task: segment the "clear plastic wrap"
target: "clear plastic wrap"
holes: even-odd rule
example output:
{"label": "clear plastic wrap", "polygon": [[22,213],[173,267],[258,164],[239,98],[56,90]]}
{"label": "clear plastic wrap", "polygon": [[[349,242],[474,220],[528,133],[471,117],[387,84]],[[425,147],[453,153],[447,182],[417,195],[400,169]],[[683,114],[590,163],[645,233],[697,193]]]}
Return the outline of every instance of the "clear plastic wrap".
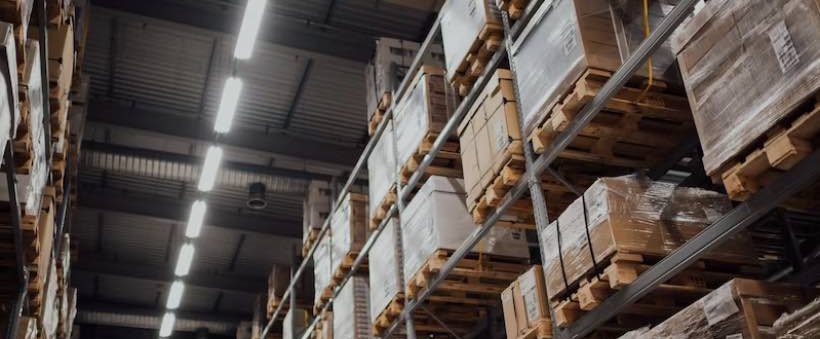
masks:
{"label": "clear plastic wrap", "polygon": [[744,1],[714,0],[706,3],[701,11],[678,29],[673,41],[704,153],[703,161],[707,174],[715,174],[741,151],[756,141],[807,99],[815,95],[820,85],[820,10],[815,0],[752,0]]}
{"label": "clear plastic wrap", "polygon": [[355,193],[348,193],[339,207],[334,213],[331,219],[331,228],[332,238],[331,243],[332,253],[331,257],[332,271],[337,270],[341,264],[343,259],[353,253],[357,253],[367,240],[367,196]]}
{"label": "clear plastic wrap", "polygon": [[370,287],[370,318],[373,322],[389,304],[403,289],[403,274],[402,265],[403,259],[401,251],[401,234],[395,218],[388,222],[386,227],[374,243],[369,253],[368,260]]}
{"label": "clear plastic wrap", "polygon": [[[27,94],[28,124],[31,137],[32,157],[32,164],[28,174],[24,175],[18,175],[18,181],[23,189],[22,196],[25,207],[26,215],[37,215],[40,209],[40,201],[47,179],[48,173],[45,146],[45,133],[43,123],[43,112],[41,66],[39,57],[31,57],[25,66],[23,76],[23,84]],[[28,55],[39,55],[39,43],[35,41],[28,41],[26,45]]]}
{"label": "clear plastic wrap", "polygon": [[333,274],[332,269],[331,254],[332,256],[331,239],[331,231],[325,233],[323,237],[318,240],[318,244],[313,256],[314,264],[314,300],[318,302],[324,290],[329,284]]}
{"label": "clear plastic wrap", "polygon": [[452,81],[455,74],[460,71],[458,67],[470,52],[474,42],[488,23],[500,25],[500,12],[497,8],[494,0],[447,0],[441,10],[441,31],[448,79]]}
{"label": "clear plastic wrap", "polygon": [[797,339],[820,338],[820,297],[804,307],[791,313],[784,313],[774,324],[774,328],[777,338],[790,339]]}
{"label": "clear plastic wrap", "polygon": [[399,167],[403,166],[419,148],[427,135],[434,135],[442,129],[452,115],[455,105],[454,98],[450,85],[446,83],[442,75],[442,70],[437,67],[425,65],[421,68],[404,97],[400,101],[397,106],[394,117],[394,130],[396,147],[398,151],[396,160]]}
{"label": "clear plastic wrap", "polygon": [[315,180],[311,180],[308,184],[307,189],[307,196],[303,203],[303,233],[305,241],[309,232],[314,229],[320,229],[323,225],[330,212],[331,205],[330,196],[330,188],[328,182]]}
{"label": "clear plastic wrap", "polygon": [[[643,25],[643,0],[612,0],[611,5],[611,13],[616,35],[621,60],[625,61],[637,48],[643,41],[646,36]],[[668,83],[673,82],[679,84],[681,80],[679,70],[674,66],[675,58],[670,41],[668,38],[655,52],[651,57],[654,79],[662,79]],[[662,21],[677,4],[681,0],[651,0],[648,4],[649,13],[648,17],[650,32],[655,30]],[[644,76],[648,76],[647,67],[645,66],[640,68],[636,74]]]}
{"label": "clear plastic wrap", "polygon": [[15,118],[15,126],[20,123],[19,105],[17,52],[13,25],[5,22],[0,22],[0,59],[6,59],[0,62],[0,71],[7,81],[7,86],[6,90],[8,97],[12,99],[9,102],[10,110],[13,114]]}
{"label": "clear plastic wrap", "polygon": [[381,137],[375,145],[367,163],[368,173],[368,183],[369,217],[372,218],[376,212],[379,206],[384,200],[390,188],[395,182],[395,176],[398,170],[395,154],[394,143],[394,138],[392,124],[388,124]]}
{"label": "clear plastic wrap", "polygon": [[[441,249],[456,250],[477,227],[465,206],[463,181],[460,179],[431,176],[405,208],[401,216],[401,229],[404,259],[404,283],[408,284],[409,280],[435,251]],[[501,255],[507,257],[528,258],[529,254],[524,232],[518,229],[512,229],[497,225],[473,248],[473,252]]]}
{"label": "clear plastic wrap", "polygon": [[353,276],[342,287],[337,297],[333,302],[333,339],[367,339],[372,338],[368,302],[369,292],[367,277],[359,276]]}
{"label": "clear plastic wrap", "polygon": [[[678,187],[671,183],[655,182],[638,175],[630,175],[620,177],[599,179],[542,232],[542,248],[548,296],[553,297],[564,291],[566,285],[572,285],[594,268],[595,263],[600,264],[618,251],[653,256],[664,256],[714,222],[731,209],[731,204],[724,195],[702,189]],[[722,246],[705,256],[727,262],[754,263],[756,259],[750,237],[746,232],[734,236]]]}
{"label": "clear plastic wrap", "polygon": [[793,285],[777,284],[744,279],[735,279],[728,282],[648,331],[632,333],[631,339],[673,338],[678,339],[728,339],[751,338],[776,338],[772,326],[777,313],[791,310],[806,302],[809,295],[818,293],[814,290],[797,288]]}

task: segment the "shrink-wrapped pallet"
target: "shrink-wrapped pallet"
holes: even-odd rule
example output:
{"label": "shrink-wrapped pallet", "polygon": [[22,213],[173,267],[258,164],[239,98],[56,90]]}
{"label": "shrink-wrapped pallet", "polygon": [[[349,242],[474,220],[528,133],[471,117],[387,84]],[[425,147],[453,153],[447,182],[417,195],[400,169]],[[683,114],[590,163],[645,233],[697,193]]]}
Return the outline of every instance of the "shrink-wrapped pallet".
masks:
{"label": "shrink-wrapped pallet", "polygon": [[367,240],[367,196],[362,194],[353,193],[349,193],[343,198],[342,202],[331,217],[331,246],[332,250],[331,259],[331,266],[333,274],[339,269],[346,259],[354,258]]}
{"label": "shrink-wrapped pallet", "polygon": [[25,316],[21,316],[19,319],[17,331],[15,339],[38,339],[38,332],[37,319],[32,317]]}
{"label": "shrink-wrapped pallet", "polygon": [[500,13],[497,8],[494,0],[455,0],[446,2],[441,10],[441,34],[444,47],[448,80],[453,81],[457,74],[464,71],[464,62],[470,52],[474,50],[474,45],[488,26],[491,26],[497,34],[501,28],[501,22]]}
{"label": "shrink-wrapped pallet", "polygon": [[[516,80],[521,92],[521,108],[527,135],[546,110],[572,88],[577,80],[589,69],[615,72],[626,58],[636,49],[643,38],[641,0],[556,0],[544,2],[537,10],[512,49],[512,60],[518,71]],[[668,73],[673,60],[668,46],[660,48],[653,58],[655,78],[659,78]],[[671,7],[672,0],[657,1],[651,1],[650,17],[651,27],[655,28]],[[636,73],[645,76],[648,70],[644,67]],[[613,14],[616,19],[613,23]]]}
{"label": "shrink-wrapped pallet", "polygon": [[[731,205],[725,195],[701,189],[680,187],[670,183],[652,181],[637,175],[599,179],[542,232],[542,248],[547,291],[551,299],[565,290],[566,286],[576,283],[597,265],[603,263],[615,253],[626,253],[646,255],[650,257],[662,257],[673,251],[731,209]],[[705,255],[705,258],[726,262],[753,265],[756,261],[751,240],[747,233],[741,233],[731,237],[725,244]]]}
{"label": "shrink-wrapped pallet", "polygon": [[[267,316],[270,317],[281,302],[284,295],[291,281],[290,276],[290,267],[286,265],[274,264],[268,278],[267,307]],[[314,289],[313,275],[307,272],[304,272],[295,286],[294,291],[297,300],[297,304],[302,305],[308,304],[305,300],[310,300],[314,295]],[[283,312],[289,308],[288,300],[283,307]],[[294,294],[290,294],[291,298]]]}
{"label": "shrink-wrapped pallet", "polygon": [[[59,323],[59,309],[60,303],[58,299],[58,286],[57,279],[48,279],[48,283],[45,287],[43,291],[40,291],[43,299],[40,310],[39,319],[42,330],[42,336],[47,339],[56,338],[57,331]],[[48,274],[54,278],[56,275],[56,266],[53,261],[52,264],[48,266]]]}
{"label": "shrink-wrapped pallet", "polygon": [[401,231],[396,218],[391,218],[386,227],[373,244],[368,257],[370,289],[370,298],[369,302],[370,310],[370,319],[374,322],[379,315],[383,312],[393,299],[397,297],[403,290],[403,279],[401,247]]}
{"label": "shrink-wrapped pallet", "polygon": [[364,276],[354,276],[342,286],[338,296],[333,300],[333,335],[334,339],[367,339],[371,338],[371,326],[368,303],[368,278]]}
{"label": "shrink-wrapped pallet", "polygon": [[806,306],[790,313],[784,314],[774,323],[774,329],[778,338],[791,339],[820,338],[820,297]]}
{"label": "shrink-wrapped pallet", "polygon": [[323,296],[323,292],[330,284],[333,272],[331,259],[332,251],[330,232],[326,232],[318,241],[318,244],[313,256],[314,266],[314,300],[317,305]]}
{"label": "shrink-wrapped pallet", "polygon": [[283,339],[299,339],[302,335],[307,327],[310,316],[308,311],[297,307],[294,311],[294,309],[289,310],[285,316],[283,322]]}
{"label": "shrink-wrapped pallet", "polygon": [[306,198],[303,203],[303,228],[304,242],[309,239],[309,233],[313,230],[319,230],[323,225],[330,212],[331,206],[330,194],[331,194],[329,185],[326,181],[311,180],[308,184]]}
{"label": "shrink-wrapped pallet", "polygon": [[[548,301],[546,293],[543,272],[540,265],[536,265],[523,274],[501,294],[501,299],[507,338],[541,338],[552,334],[549,311],[547,307]],[[536,336],[524,336],[529,333],[539,334]]]}
{"label": "shrink-wrapped pallet", "polygon": [[648,331],[632,333],[630,339],[674,338],[679,339],[724,339],[747,338],[776,338],[772,326],[776,319],[785,312],[791,312],[801,307],[818,295],[818,289],[802,288],[796,285],[780,284],[744,279],[733,279]]}
{"label": "shrink-wrapped pallet", "polygon": [[707,174],[718,174],[727,163],[786,118],[802,103],[816,95],[820,81],[820,8],[815,0],[751,0],[747,1],[715,0],[707,2],[700,12],[679,28],[673,40],[704,154],[703,161]]}
{"label": "shrink-wrapped pallet", "polygon": [[369,219],[374,219],[378,213],[379,209],[386,199],[395,182],[398,169],[396,159],[396,150],[394,146],[393,124],[388,124],[380,138],[376,143],[370,156],[367,163],[368,173],[368,181]]}
{"label": "shrink-wrapped pallet", "polygon": [[[431,176],[405,208],[401,216],[401,225],[404,261],[405,284],[409,283],[410,279],[416,273],[432,254],[439,250],[456,250],[477,227],[465,206],[463,180],[436,176]],[[529,258],[528,246],[522,230],[498,226],[491,229],[473,249],[473,253],[478,252],[512,258]]]}
{"label": "shrink-wrapped pallet", "polygon": [[[372,117],[373,113],[377,111],[379,105],[389,105],[390,96],[396,91],[405,77],[421,46],[418,42],[385,37],[376,38],[376,46],[374,56],[370,63],[365,68],[367,115],[369,121]],[[443,66],[443,52],[441,46],[437,44],[433,44],[429,53],[422,58],[423,63]],[[383,102],[387,93],[388,102]]]}
{"label": "shrink-wrapped pallet", "polygon": [[[17,65],[14,37],[12,31],[12,25],[0,21],[0,75],[2,75],[2,79],[0,79],[0,144],[5,145],[8,140],[14,137],[14,132],[19,121],[19,109]],[[0,157],[5,153],[5,147],[0,148]]]}

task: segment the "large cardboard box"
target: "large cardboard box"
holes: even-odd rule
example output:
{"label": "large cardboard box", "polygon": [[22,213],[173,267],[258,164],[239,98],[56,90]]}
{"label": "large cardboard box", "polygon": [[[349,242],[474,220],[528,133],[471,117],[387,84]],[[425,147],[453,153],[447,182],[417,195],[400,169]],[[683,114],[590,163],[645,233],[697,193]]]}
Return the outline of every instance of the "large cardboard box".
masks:
{"label": "large cardboard box", "polygon": [[332,256],[331,231],[327,231],[318,241],[318,244],[313,256],[314,266],[314,301],[317,305],[322,297],[324,291],[329,285],[333,274],[331,256]]}
{"label": "large cardboard box", "polygon": [[394,115],[394,128],[396,147],[398,151],[396,160],[399,167],[406,164],[417,151],[428,135],[437,135],[443,128],[452,115],[455,108],[455,99],[449,84],[444,81],[443,70],[439,67],[424,65],[415,76],[408,91],[397,105]]}
{"label": "large cardboard box", "polygon": [[401,231],[396,218],[391,218],[386,227],[373,244],[368,257],[370,289],[370,320],[375,323],[376,318],[384,311],[393,299],[399,295],[403,290],[403,282],[404,282],[402,266],[403,259],[401,251]]}
{"label": "large cardboard box", "polygon": [[493,0],[455,0],[446,2],[441,10],[441,32],[446,62],[447,76],[449,81],[453,81],[454,77],[465,70],[462,63],[474,47],[474,42],[480,37],[486,26],[493,26],[497,31],[501,26],[501,15]]}
{"label": "large cardboard box", "polygon": [[[269,319],[278,306],[291,281],[290,276],[290,266],[277,264],[274,264],[268,278],[267,307],[267,315]],[[313,275],[307,272],[304,272],[295,287],[296,300],[298,305],[305,305],[310,303],[307,300],[314,296],[314,289]],[[287,309],[289,304],[286,304],[283,309]],[[293,297],[293,293],[289,296]]]}
{"label": "large cardboard box", "polygon": [[386,199],[391,187],[395,184],[396,179],[396,175],[399,169],[397,165],[396,156],[397,151],[394,147],[394,142],[393,124],[388,124],[381,137],[376,143],[370,156],[367,163],[368,173],[369,220],[373,219],[381,212],[378,212],[380,206]]}
{"label": "large cardboard box", "polygon": [[660,324],[649,330],[631,334],[632,339],[674,338],[679,339],[718,339],[751,338],[776,338],[772,326],[776,319],[785,312],[792,312],[805,305],[818,295],[818,290],[813,288],[802,288],[796,285],[780,284],[738,278],[730,281],[679,312]]}
{"label": "large cardboard box", "polygon": [[[612,255],[619,252],[659,257],[665,256],[720,218],[732,208],[729,200],[722,194],[701,189],[681,187],[665,182],[654,182],[638,175],[630,175],[613,178],[600,178],[581,197],[577,199],[553,222],[542,233],[542,245],[547,291],[551,299],[565,290],[566,286],[576,283],[598,264],[599,271]],[[754,265],[757,261],[749,233],[740,233],[703,257],[723,262]]]}
{"label": "large cardboard box", "polygon": [[330,196],[331,192],[330,187],[328,182],[315,180],[311,180],[308,184],[306,198],[303,204],[303,234],[306,236],[302,239],[306,241],[311,230],[320,229],[323,225],[330,212],[332,202]]}
{"label": "large cardboard box", "polygon": [[337,272],[345,257],[351,257],[355,258],[367,240],[368,233],[367,222],[367,196],[363,194],[352,193],[348,193],[343,199],[341,204],[331,218],[331,245],[332,251],[331,260],[333,273]]}
{"label": "large cardboard box", "polygon": [[467,199],[468,208],[472,207],[501,169],[513,155],[523,157],[523,147],[513,85],[512,73],[505,69],[499,69],[494,74],[469,111],[465,119],[459,127],[459,140]]}
{"label": "large cardboard box", "polygon": [[[477,227],[465,206],[463,180],[436,176],[431,176],[416,195],[405,208],[401,216],[401,225],[404,261],[405,285],[409,281],[433,253],[438,250],[456,250]],[[522,230],[496,226],[474,247],[473,252],[498,255],[513,258],[530,258],[525,235]]]}
{"label": "large cardboard box", "polygon": [[368,278],[365,276],[354,276],[343,285],[337,297],[333,302],[333,335],[334,339],[367,339],[372,338],[368,302]]}
{"label": "large cardboard box", "polygon": [[519,338],[530,332],[541,334],[551,335],[551,324],[549,312],[547,305],[548,301],[546,293],[543,271],[540,265],[535,265],[503,291],[501,297],[507,338]]}
{"label": "large cardboard box", "polygon": [[820,82],[820,9],[816,0],[751,0],[747,1],[715,0],[707,2],[700,12],[679,28],[673,40],[704,154],[703,161],[707,174],[718,174],[727,163],[782,121],[803,102],[816,95]]}

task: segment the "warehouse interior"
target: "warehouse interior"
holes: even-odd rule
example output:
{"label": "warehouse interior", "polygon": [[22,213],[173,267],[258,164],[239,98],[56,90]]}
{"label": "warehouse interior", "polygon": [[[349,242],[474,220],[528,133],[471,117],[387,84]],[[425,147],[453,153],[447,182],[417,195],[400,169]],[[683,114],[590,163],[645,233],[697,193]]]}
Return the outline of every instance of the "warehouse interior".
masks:
{"label": "warehouse interior", "polygon": [[500,339],[639,338],[820,338],[820,79],[820,3],[809,0],[0,0],[0,68],[2,75],[0,126],[11,125],[11,132],[2,136],[4,181],[0,186],[0,339],[209,338],[265,339],[476,338]]}

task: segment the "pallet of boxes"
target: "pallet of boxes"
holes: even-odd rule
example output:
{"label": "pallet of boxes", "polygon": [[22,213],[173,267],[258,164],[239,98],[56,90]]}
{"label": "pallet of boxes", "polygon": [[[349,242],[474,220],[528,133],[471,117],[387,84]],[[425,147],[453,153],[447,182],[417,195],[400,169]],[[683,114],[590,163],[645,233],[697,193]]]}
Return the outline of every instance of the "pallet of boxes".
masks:
{"label": "pallet of boxes", "polygon": [[[275,264],[274,265],[268,278],[268,287],[266,307],[266,319],[270,320],[276,310],[282,302],[284,294],[287,290],[291,281],[291,268],[285,265]],[[311,274],[303,274],[295,286],[296,306],[301,309],[306,309],[310,299],[314,296],[314,283]],[[279,316],[284,317],[291,307],[289,298],[282,306]],[[294,296],[293,292],[290,297]]]}
{"label": "pallet of boxes", "polygon": [[[743,1],[709,1],[699,13],[679,28],[673,40],[703,150],[703,163],[707,174],[716,182],[722,182],[732,200],[745,200],[814,151],[820,134],[820,46],[820,11],[816,2],[811,0]],[[787,207],[808,211],[817,211],[820,190],[814,185],[786,202]]]}
{"label": "pallet of boxes", "polygon": [[303,203],[303,240],[302,255],[305,257],[313,245],[317,240],[319,233],[325,222],[330,212],[332,201],[330,197],[331,192],[329,183],[323,181],[311,180],[308,184],[306,197]]}

